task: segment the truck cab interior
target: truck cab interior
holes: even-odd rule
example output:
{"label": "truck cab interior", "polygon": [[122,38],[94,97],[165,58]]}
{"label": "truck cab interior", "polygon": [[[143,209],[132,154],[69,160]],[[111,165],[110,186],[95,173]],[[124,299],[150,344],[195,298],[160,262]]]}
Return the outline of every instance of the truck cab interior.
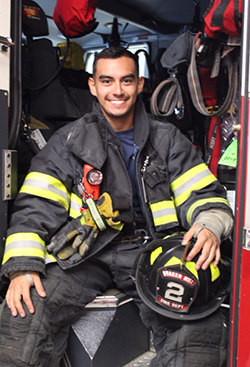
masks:
{"label": "truck cab interior", "polygon": [[[14,122],[10,130],[10,147],[21,146],[19,161],[19,187],[29,165],[29,157],[36,153],[41,141],[35,142],[30,130],[38,128],[46,141],[57,128],[91,110],[93,98],[88,89],[87,81],[92,72],[92,64],[95,53],[110,45],[120,45],[128,48],[139,56],[140,73],[145,79],[144,89],[140,96],[148,111],[163,119],[170,121],[189,137],[200,152],[214,174],[221,176],[221,171],[231,190],[235,171],[218,167],[219,154],[235,135],[232,130],[233,118],[223,122],[225,126],[224,135],[220,137],[221,142],[212,148],[208,148],[216,128],[216,121],[210,121],[210,116],[220,117],[224,112],[219,109],[218,113],[207,112],[206,107],[218,109],[218,105],[222,105],[226,109],[231,109],[235,105],[237,90],[237,64],[225,56],[219,66],[215,55],[226,53],[234,54],[234,60],[238,57],[240,48],[233,45],[225,49],[224,40],[209,38],[204,32],[204,16],[210,5],[209,0],[189,1],[134,1],[93,1],[93,23],[89,30],[81,32],[77,28],[81,20],[76,13],[71,15],[77,29],[68,34],[69,26],[61,20],[56,7],[57,1],[37,0],[39,1],[24,0],[22,12],[22,36],[20,49],[22,76],[20,82],[22,99],[21,103],[22,117],[18,127]],[[194,36],[199,33],[201,41],[194,67],[202,77],[201,83],[197,77],[195,81],[205,105],[204,111],[196,106],[202,102],[195,103],[191,83],[187,76],[190,65]],[[13,85],[13,100],[18,92]],[[171,96],[166,104],[165,95]],[[212,76],[212,72],[217,73],[216,77]],[[234,118],[237,113],[234,107]]]}

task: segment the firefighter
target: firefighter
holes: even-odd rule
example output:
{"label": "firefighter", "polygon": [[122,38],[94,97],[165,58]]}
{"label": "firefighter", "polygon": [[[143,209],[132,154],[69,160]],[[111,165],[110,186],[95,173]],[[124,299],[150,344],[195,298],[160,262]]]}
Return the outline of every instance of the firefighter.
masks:
{"label": "firefighter", "polygon": [[[154,312],[143,303],[137,293],[134,280],[134,265],[137,255],[150,239],[162,238],[179,230],[186,230],[182,243],[183,247],[195,236],[197,242],[187,256],[188,262],[199,254],[195,265],[196,269],[207,269],[212,261],[215,269],[221,259],[220,242],[229,236],[233,223],[231,210],[223,187],[203,162],[190,142],[171,124],[157,120],[146,112],[138,96],[143,89],[143,78],[138,76],[138,58],[122,47],[110,47],[97,54],[93,66],[93,77],[89,78],[90,92],[97,97],[92,112],[58,130],[43,149],[33,158],[29,172],[17,197],[7,236],[4,256],[1,270],[3,278],[10,281],[2,314],[0,333],[0,367],[49,366],[58,367],[66,346],[71,321],[79,314],[85,305],[109,288],[115,286],[133,298],[140,308],[143,320],[154,331],[157,362],[152,361],[152,366],[191,366],[189,348],[195,345],[196,366],[215,366],[220,358],[218,338],[213,342],[215,334],[219,336],[220,344],[223,348],[225,343],[222,337],[222,320],[217,313],[212,315],[208,321],[185,324],[162,317]],[[86,182],[100,187],[100,194],[98,198],[93,197]],[[83,173],[85,164],[94,168],[92,179]],[[177,343],[182,327],[186,337]],[[168,340],[174,348],[169,359]],[[206,365],[207,358],[216,360]],[[192,332],[192,344],[188,339]],[[189,356],[186,363],[184,355]]]}

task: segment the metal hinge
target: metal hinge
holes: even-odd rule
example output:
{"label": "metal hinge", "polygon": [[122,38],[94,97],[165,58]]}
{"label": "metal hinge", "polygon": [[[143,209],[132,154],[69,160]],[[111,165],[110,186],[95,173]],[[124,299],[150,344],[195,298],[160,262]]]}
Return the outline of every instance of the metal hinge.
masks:
{"label": "metal hinge", "polygon": [[3,170],[2,177],[2,201],[14,199],[17,193],[17,151],[15,150],[3,150],[2,157],[3,162],[2,163]]}

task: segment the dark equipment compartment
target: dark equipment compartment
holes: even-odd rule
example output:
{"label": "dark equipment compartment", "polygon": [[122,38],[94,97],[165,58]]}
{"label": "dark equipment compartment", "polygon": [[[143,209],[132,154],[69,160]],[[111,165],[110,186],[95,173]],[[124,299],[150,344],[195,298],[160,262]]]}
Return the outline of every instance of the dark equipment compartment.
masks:
{"label": "dark equipment compartment", "polygon": [[61,367],[120,367],[149,350],[149,331],[142,322],[139,315],[139,310],[135,303],[129,297],[117,290],[109,290],[105,295],[96,298],[91,304],[87,305],[80,319],[71,326],[67,352]]}

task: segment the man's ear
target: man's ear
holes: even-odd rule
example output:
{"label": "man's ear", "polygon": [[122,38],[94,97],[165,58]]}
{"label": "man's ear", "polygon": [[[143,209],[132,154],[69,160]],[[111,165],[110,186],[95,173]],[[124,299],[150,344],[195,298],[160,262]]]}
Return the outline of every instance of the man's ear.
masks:
{"label": "man's ear", "polygon": [[137,94],[139,94],[143,91],[144,83],[144,78],[143,77],[139,77],[138,82],[138,90]]}
{"label": "man's ear", "polygon": [[88,83],[91,94],[95,96],[97,95],[96,92],[95,82],[94,78],[90,77],[89,76]]}

